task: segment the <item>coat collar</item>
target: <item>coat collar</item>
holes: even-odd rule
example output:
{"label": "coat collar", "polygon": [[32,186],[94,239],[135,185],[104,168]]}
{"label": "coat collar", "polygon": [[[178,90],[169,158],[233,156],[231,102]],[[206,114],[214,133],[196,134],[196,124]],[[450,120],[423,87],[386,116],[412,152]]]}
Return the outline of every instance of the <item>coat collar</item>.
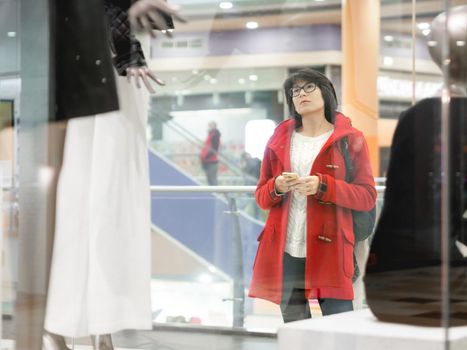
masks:
{"label": "coat collar", "polygon": [[[290,171],[291,166],[290,163],[290,145],[291,137],[295,128],[295,119],[287,119],[279,124],[276,128],[273,136],[269,144],[269,147],[281,161],[284,165],[285,171]],[[336,112],[334,126],[334,130],[330,137],[323,147],[322,151],[329,147],[338,140],[346,136],[357,133],[358,131],[352,127],[350,118],[346,117],[341,112]]]}

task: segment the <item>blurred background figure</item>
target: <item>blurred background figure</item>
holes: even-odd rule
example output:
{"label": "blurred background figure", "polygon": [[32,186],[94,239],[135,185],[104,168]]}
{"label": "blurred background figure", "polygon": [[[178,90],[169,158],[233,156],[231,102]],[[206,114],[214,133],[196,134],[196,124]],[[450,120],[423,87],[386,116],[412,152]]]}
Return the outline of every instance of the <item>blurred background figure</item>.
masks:
{"label": "blurred background figure", "polygon": [[202,167],[206,175],[208,185],[218,185],[218,177],[217,179],[218,171],[219,156],[218,154],[220,146],[220,140],[221,134],[217,128],[217,124],[212,120],[208,125],[208,135],[204,143],[200,156]]}
{"label": "blurred background figure", "polygon": [[261,167],[261,160],[255,157],[253,158],[249,152],[243,152],[241,156],[240,163],[240,167],[243,173],[244,181],[244,185],[256,185],[258,181],[260,173]]}

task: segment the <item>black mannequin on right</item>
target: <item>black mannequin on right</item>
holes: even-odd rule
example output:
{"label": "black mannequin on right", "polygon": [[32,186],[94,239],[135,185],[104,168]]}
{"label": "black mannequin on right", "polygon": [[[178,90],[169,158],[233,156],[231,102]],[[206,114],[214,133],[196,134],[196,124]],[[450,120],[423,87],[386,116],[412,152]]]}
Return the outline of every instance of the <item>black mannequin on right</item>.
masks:
{"label": "black mannequin on right", "polygon": [[[391,146],[391,158],[387,174],[386,189],[383,208],[370,251],[365,282],[368,304],[377,318],[383,321],[429,326],[441,326],[442,313],[441,272],[441,186],[443,179],[442,156],[446,155],[442,150],[441,133],[442,97],[423,99],[401,115]],[[466,91],[467,73],[467,6],[450,8],[446,33],[446,15],[442,14],[436,17],[432,23],[428,45],[431,56],[446,75],[443,96],[449,104],[449,118],[450,206],[450,320],[451,325],[467,325],[467,258],[462,254],[467,242],[467,97]],[[449,40],[448,60],[443,58],[443,40]]]}

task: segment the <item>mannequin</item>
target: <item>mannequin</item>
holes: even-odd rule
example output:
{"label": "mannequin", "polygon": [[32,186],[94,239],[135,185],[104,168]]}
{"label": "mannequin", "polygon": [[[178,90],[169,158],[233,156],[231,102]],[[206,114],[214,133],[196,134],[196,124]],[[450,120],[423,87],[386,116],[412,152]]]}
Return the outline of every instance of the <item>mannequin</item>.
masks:
{"label": "mannequin", "polygon": [[[467,42],[466,44],[467,30],[466,26],[467,20],[467,5],[463,5],[454,8],[450,11],[448,27],[447,26],[449,45],[449,59],[448,74],[444,77],[447,82],[447,86],[450,96],[460,96],[467,97],[467,92],[466,88],[467,80]],[[446,14],[442,13],[435,18],[431,25],[431,31],[428,37],[428,49],[433,60],[443,71],[443,47],[442,43],[445,37],[446,21]]]}
{"label": "mannequin", "polygon": [[[150,299],[150,227],[149,186],[146,135],[146,118],[142,93],[129,83],[133,80],[137,88],[141,88],[141,81],[150,93],[154,92],[149,79],[160,85],[165,84],[147,68],[140,45],[131,34],[129,24],[125,19],[130,1],[118,0],[105,0],[105,9],[111,28],[113,63],[118,74],[122,76],[115,79],[118,92],[120,110],[92,115],[68,122],[64,153],[64,159],[57,190],[57,202],[54,247],[51,267],[46,315],[44,327],[43,349],[67,349],[64,336],[78,337],[91,335],[94,349],[113,349],[111,333],[124,329],[152,329]],[[102,62],[96,61],[98,67]]]}
{"label": "mannequin", "polygon": [[[467,146],[467,97],[465,90],[467,79],[467,27],[467,6],[450,8],[446,35],[446,14],[441,14],[435,18],[431,26],[431,34],[428,40],[430,54],[440,68],[447,64],[443,71],[446,75],[443,96],[444,103],[448,103],[449,121],[449,155],[442,153],[441,132],[441,123],[443,102],[440,97],[424,99],[403,113],[400,117],[391,148],[391,158],[388,170],[384,203],[370,252],[365,279],[368,304],[378,319],[391,322],[430,326],[443,326],[442,319],[441,258],[441,184],[443,180],[442,156],[448,156],[450,167],[450,184],[449,188],[450,216],[449,246],[450,256],[450,325],[467,325],[467,259],[462,248],[467,242],[467,217],[465,213],[467,202],[467,187],[464,179],[467,172],[467,157],[464,150]],[[446,36],[449,43],[449,60],[443,60],[443,44]]]}

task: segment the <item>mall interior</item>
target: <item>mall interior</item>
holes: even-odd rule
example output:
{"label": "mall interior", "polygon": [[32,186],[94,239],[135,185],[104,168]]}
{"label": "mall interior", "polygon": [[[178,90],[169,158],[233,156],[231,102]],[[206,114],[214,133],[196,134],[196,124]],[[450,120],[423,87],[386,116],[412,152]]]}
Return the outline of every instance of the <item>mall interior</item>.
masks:
{"label": "mall interior", "polygon": [[[61,30],[53,24],[52,0],[0,0],[0,183],[1,315],[1,349],[46,349],[44,333],[52,328],[46,313],[62,312],[51,293],[53,276],[76,257],[75,271],[56,283],[64,295],[61,302],[76,309],[87,309],[84,318],[106,313],[102,302],[92,302],[95,295],[116,294],[120,301],[110,308],[146,308],[150,325],[123,327],[100,334],[91,330],[75,336],[61,332],[70,349],[113,349],[106,344],[96,347],[94,336],[111,334],[114,348],[128,349],[258,350],[287,349],[349,350],[408,349],[467,349],[467,259],[451,271],[449,247],[450,213],[457,212],[449,194],[459,177],[465,190],[464,158],[443,157],[458,146],[466,154],[467,144],[451,143],[452,98],[466,97],[467,23],[467,0],[166,0],[177,8],[172,28],[153,31],[155,37],[131,27],[140,44],[150,73],[165,81],[165,86],[148,79],[154,94],[138,79],[115,78],[120,107],[119,115],[133,118],[111,126],[97,120],[80,129],[72,118],[66,127],[49,117],[55,113],[54,39]],[[364,274],[372,238],[352,243],[360,273],[354,284],[354,311],[323,317],[318,299],[309,299],[312,319],[284,324],[280,307],[271,301],[248,296],[255,261],[268,214],[254,199],[266,145],[278,124],[291,117],[283,85],[286,78],[306,67],[324,74],[335,87],[339,111],[351,119],[352,126],[362,132],[366,140],[376,193],[376,227],[386,199],[386,179],[398,170],[390,170],[394,135],[404,112],[425,99],[440,99],[440,122],[431,128],[415,128],[415,141],[423,133],[436,132],[439,160],[427,176],[434,177],[432,189],[440,219],[433,221],[434,242],[439,272],[417,270],[418,265],[398,267],[376,285],[376,299],[384,293],[384,286],[396,294],[410,283],[410,296],[397,298],[398,303],[378,300],[399,316],[380,317],[365,294]],[[460,36],[450,41],[449,24],[433,30],[434,19],[454,8],[462,10]],[[212,143],[211,125],[218,129],[220,142],[214,176],[201,156],[208,142]],[[462,88],[453,92],[446,86],[453,80],[451,52],[460,51]],[[401,321],[413,307],[438,321],[435,326]],[[117,259],[112,276],[100,276],[101,287],[90,288],[93,277],[98,280],[107,255]],[[139,289],[141,281],[134,276],[147,271],[151,278],[133,295],[142,295],[131,302],[118,294],[125,290]],[[425,299],[425,279],[437,284],[438,295]],[[93,223],[99,226],[92,232],[106,231],[107,239],[81,234]],[[414,147],[408,161],[418,164],[420,154],[431,150]],[[79,249],[97,244],[96,255],[82,256]],[[87,297],[74,290],[82,278],[86,279]],[[421,195],[411,201],[414,211],[425,206]],[[109,323],[119,324],[120,311],[112,309]],[[441,68],[432,56],[435,48],[441,53]],[[60,68],[63,75],[73,74],[73,65]],[[59,231],[69,231],[66,240],[58,239]],[[111,79],[97,77],[102,84],[110,86]],[[462,231],[466,258],[467,231]],[[135,267],[138,260],[146,264],[142,271]],[[119,214],[109,214],[116,201]],[[96,258],[95,272],[87,258]],[[94,57],[96,66],[102,66],[101,57]],[[467,117],[466,110],[460,108],[460,119]],[[132,255],[119,252],[136,248]],[[395,236],[406,234],[402,226]],[[405,254],[407,247],[391,255]],[[122,271],[139,280],[134,283]],[[149,236],[137,237],[145,229]],[[404,185],[393,192],[407,191]],[[97,173],[106,170],[108,178]],[[84,269],[86,277],[77,276]]]}

